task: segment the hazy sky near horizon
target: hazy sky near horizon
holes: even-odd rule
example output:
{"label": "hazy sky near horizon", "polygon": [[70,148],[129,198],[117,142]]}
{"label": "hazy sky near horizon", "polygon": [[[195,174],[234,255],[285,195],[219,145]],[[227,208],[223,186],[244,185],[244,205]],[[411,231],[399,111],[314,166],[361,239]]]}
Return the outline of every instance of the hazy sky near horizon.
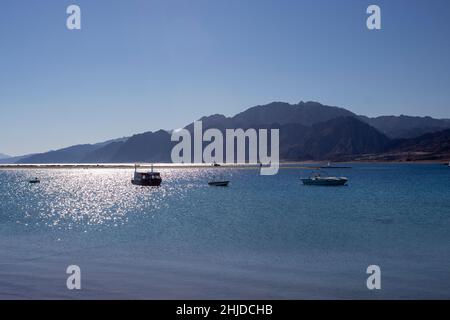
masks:
{"label": "hazy sky near horizon", "polygon": [[[326,104],[344,107],[356,113],[372,116],[389,114],[428,115],[441,118],[450,118],[450,0],[400,0],[390,1],[340,0],[163,0],[39,0],[2,0],[0,8],[0,152],[15,155],[44,151],[82,143],[92,143],[151,130],[177,128],[203,116],[218,113],[233,115],[249,107],[274,101],[298,102],[312,100]],[[382,31],[369,31],[366,26],[366,10],[369,4],[378,4],[382,11]],[[66,7],[71,4],[80,5],[82,14],[82,30],[70,31],[66,28]]]}

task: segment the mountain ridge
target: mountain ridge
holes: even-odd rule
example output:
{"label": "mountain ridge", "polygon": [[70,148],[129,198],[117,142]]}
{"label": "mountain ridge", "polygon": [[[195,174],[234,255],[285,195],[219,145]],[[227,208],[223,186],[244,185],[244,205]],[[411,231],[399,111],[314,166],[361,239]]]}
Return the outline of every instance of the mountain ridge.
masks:
{"label": "mountain ridge", "polygon": [[[301,101],[297,104],[291,104],[284,102],[274,102],[249,108],[231,117],[227,117],[221,114],[215,114],[201,118],[203,129],[216,128],[222,131],[228,128],[280,128],[280,155],[281,159],[302,160],[341,159],[354,157],[363,154],[373,154],[391,151],[394,146],[400,147],[403,140],[417,138],[425,134],[443,129],[450,128],[450,121],[428,117],[394,116],[383,116],[372,118],[358,115],[344,108],[324,105],[318,102],[310,101],[305,102]],[[34,155],[20,159],[17,163],[93,163],[104,162],[108,163],[119,162],[170,162],[170,152],[175,143],[170,140],[170,132],[163,130],[136,134],[130,137],[111,140],[102,143],[78,145]],[[193,128],[193,122],[184,127],[192,132]],[[409,137],[413,132],[417,132],[417,136]],[[416,140],[417,146],[421,144]]]}
{"label": "mountain ridge", "polygon": [[394,139],[401,138],[412,138],[417,137],[426,133],[435,132],[449,128],[450,120],[448,119],[437,119],[427,116],[423,117],[402,115],[398,116],[394,116],[382,116],[371,118],[364,116],[359,116],[359,118],[385,134],[389,137]]}

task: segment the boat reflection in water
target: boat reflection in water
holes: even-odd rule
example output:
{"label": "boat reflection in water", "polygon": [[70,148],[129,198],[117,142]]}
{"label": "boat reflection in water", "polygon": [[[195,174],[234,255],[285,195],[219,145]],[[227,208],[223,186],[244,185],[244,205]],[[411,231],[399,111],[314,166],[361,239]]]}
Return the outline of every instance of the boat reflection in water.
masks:
{"label": "boat reflection in water", "polygon": [[40,183],[40,182],[39,178],[36,177],[30,180],[29,181],[30,184],[35,184]]}
{"label": "boat reflection in water", "polygon": [[229,181],[223,180],[225,181],[212,181],[208,182],[208,185],[213,186],[227,187],[229,185]]}
{"label": "boat reflection in water", "polygon": [[153,164],[152,164],[150,172],[139,172],[137,169],[137,165],[135,165],[134,177],[131,181],[132,185],[147,186],[160,186],[162,179],[159,172],[154,172],[153,169]]}

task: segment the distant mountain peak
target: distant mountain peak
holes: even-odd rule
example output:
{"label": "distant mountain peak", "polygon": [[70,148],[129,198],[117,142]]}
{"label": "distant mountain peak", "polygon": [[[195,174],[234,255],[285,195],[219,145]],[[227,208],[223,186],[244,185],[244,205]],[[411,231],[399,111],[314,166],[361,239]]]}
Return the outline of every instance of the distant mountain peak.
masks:
{"label": "distant mountain peak", "polygon": [[270,124],[276,122],[282,125],[290,123],[295,123],[303,125],[310,126],[316,123],[330,120],[335,118],[347,116],[356,116],[355,114],[345,109],[332,106],[328,106],[317,102],[301,102],[297,104],[291,104],[284,102],[272,102],[268,104],[256,106],[248,109],[236,115],[232,119],[237,126],[248,126],[253,123],[262,124]]}
{"label": "distant mountain peak", "polygon": [[318,105],[323,106],[323,104],[319,102],[315,101],[303,101],[303,100],[299,102],[298,105]]}
{"label": "distant mountain peak", "polygon": [[199,119],[199,121],[212,120],[216,121],[218,120],[222,120],[228,118],[225,115],[221,114],[215,114],[208,116],[204,116]]}

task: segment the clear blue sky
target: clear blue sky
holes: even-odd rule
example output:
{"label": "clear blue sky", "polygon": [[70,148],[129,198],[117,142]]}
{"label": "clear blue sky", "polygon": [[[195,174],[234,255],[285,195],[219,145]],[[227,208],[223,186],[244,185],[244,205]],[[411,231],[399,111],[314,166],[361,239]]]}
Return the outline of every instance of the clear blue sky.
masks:
{"label": "clear blue sky", "polygon": [[[182,1],[120,0],[27,0],[2,0],[0,6],[0,152],[16,155],[43,151],[81,143],[91,143],[151,130],[176,128],[202,116],[217,113],[232,115],[254,105],[263,104],[276,100],[293,103],[310,100],[345,107],[357,113],[372,116],[387,114],[427,115],[450,118],[450,0],[421,1],[309,0],[186,0]],[[366,27],[366,9],[369,4],[379,4],[382,10],[382,31],[369,31]],[[66,6],[77,3],[82,9],[82,31],[66,30]]]}

